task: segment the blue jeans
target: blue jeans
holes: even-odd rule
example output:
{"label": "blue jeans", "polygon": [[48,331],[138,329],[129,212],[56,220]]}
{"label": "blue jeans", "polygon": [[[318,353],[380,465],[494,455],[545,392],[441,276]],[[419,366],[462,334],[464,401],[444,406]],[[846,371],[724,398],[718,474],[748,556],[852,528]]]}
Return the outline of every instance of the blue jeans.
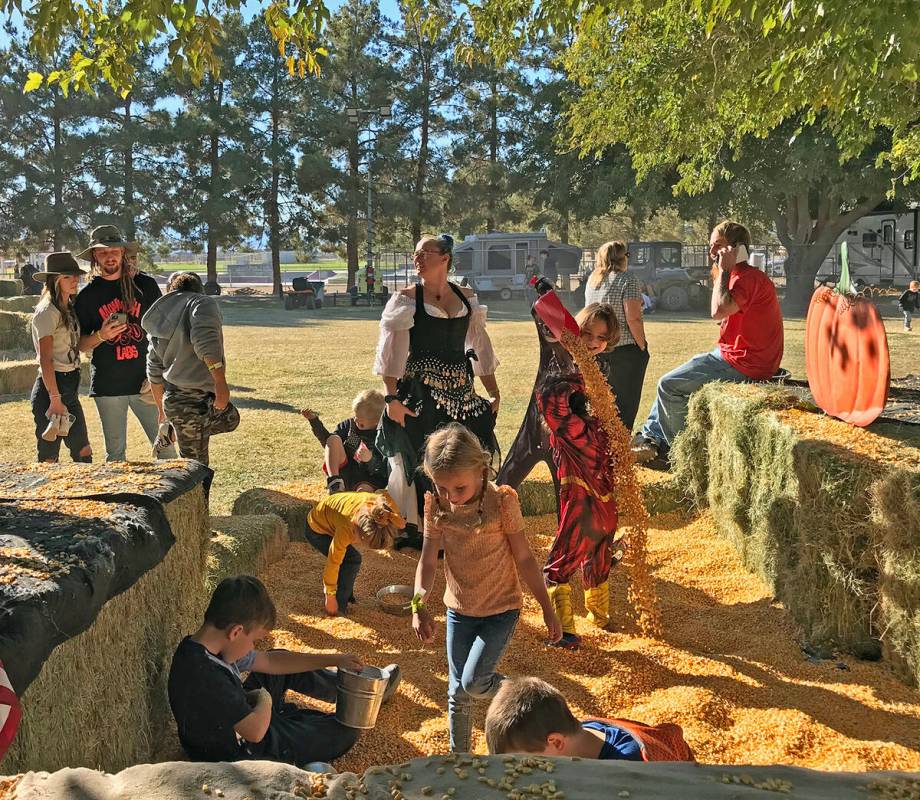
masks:
{"label": "blue jeans", "polygon": [[902,309],[903,316],[904,320],[904,326],[905,330],[911,330],[912,318],[914,312]]}
{"label": "blue jeans", "polygon": [[718,381],[737,382],[750,382],[749,378],[724,360],[718,348],[710,352],[695,356],[689,361],[665,375],[659,380],[656,400],[641,432],[644,437],[655,442],[660,448],[669,449],[678,433],[685,427],[690,396],[695,391],[707,383]]}
{"label": "blue jeans", "polygon": [[448,704],[451,752],[470,752],[472,728],[472,703],[474,699],[488,699],[494,696],[505,676],[494,671],[516,627],[521,612],[516,609],[485,617],[466,616],[448,608],[447,614],[446,641],[449,670]]}
{"label": "blue jeans", "polygon": [[[144,403],[138,394],[121,396],[97,396],[93,398],[96,405],[103,431],[107,462],[126,460],[126,446],[128,409],[130,408],[140,423],[152,446],[157,436],[158,426],[158,411],[155,405]],[[175,447],[171,446],[160,455],[165,459],[177,458]]]}

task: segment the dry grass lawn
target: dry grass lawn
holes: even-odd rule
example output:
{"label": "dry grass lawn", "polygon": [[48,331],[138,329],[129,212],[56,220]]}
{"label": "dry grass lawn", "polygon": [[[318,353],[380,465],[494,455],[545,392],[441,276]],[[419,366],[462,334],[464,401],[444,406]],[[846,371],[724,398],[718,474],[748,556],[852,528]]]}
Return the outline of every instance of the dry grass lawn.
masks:
{"label": "dry grass lawn", "polygon": [[[228,514],[234,498],[247,488],[298,480],[320,479],[321,453],[304,420],[293,411],[307,404],[317,409],[329,427],[350,414],[350,399],[362,388],[382,386],[371,373],[377,336],[379,309],[328,308],[317,312],[301,311],[285,312],[273,298],[241,297],[222,300],[228,361],[233,398],[242,411],[242,424],[236,433],[212,439],[211,462],[217,473],[212,494],[212,513]],[[533,383],[537,361],[537,343],[533,327],[523,303],[493,303],[490,330],[502,365],[497,375],[504,399],[498,422],[499,441],[506,450],[518,429]],[[640,411],[640,420],[651,406],[658,377],[694,354],[712,347],[717,334],[715,323],[696,315],[654,315],[646,318],[651,355]],[[34,460],[35,446],[28,398],[0,398],[0,461]],[[916,342],[902,332],[900,319],[888,319],[893,376],[916,371]],[[785,366],[797,376],[804,376],[803,320],[787,321]],[[128,458],[142,460],[150,459],[149,447],[137,421],[130,419]],[[85,404],[92,443],[99,459],[104,455],[101,430],[94,405],[88,398]]]}

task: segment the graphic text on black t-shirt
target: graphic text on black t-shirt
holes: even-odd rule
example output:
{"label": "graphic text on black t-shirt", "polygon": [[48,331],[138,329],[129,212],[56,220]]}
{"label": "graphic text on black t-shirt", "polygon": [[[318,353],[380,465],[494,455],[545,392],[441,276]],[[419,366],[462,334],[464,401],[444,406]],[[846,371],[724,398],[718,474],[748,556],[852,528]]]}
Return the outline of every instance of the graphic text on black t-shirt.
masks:
{"label": "graphic text on black t-shirt", "polygon": [[[139,357],[138,343],[144,339],[144,333],[138,321],[141,315],[141,304],[136,298],[128,314],[129,320],[127,327],[117,339],[111,342],[115,349],[115,357],[118,362],[128,359],[134,359]],[[109,302],[104,304],[98,310],[100,318],[100,327],[111,315],[125,310],[122,297],[118,297]]]}

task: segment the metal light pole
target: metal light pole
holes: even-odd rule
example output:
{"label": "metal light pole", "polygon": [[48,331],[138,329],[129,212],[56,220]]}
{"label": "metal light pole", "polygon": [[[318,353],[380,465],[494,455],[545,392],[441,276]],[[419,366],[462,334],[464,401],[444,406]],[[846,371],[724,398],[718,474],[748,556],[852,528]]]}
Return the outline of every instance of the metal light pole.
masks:
{"label": "metal light pole", "polygon": [[386,119],[392,116],[391,106],[387,105],[374,108],[347,107],[345,111],[348,121],[356,125],[366,122],[368,131],[371,135],[368,140],[367,161],[367,197],[366,240],[366,269],[373,266],[373,220],[372,197],[372,181],[371,160],[373,152],[373,146],[376,140],[372,126],[375,118]]}

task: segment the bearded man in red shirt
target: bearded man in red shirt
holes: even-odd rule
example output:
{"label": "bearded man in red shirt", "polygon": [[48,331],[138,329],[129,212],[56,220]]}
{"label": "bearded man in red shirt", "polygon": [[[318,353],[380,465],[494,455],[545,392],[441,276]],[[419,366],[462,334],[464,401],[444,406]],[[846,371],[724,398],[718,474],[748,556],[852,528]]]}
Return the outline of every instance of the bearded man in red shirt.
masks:
{"label": "bearded man in red shirt", "polygon": [[690,395],[704,384],[716,381],[745,382],[769,379],[778,371],[783,353],[783,319],[773,282],[762,272],[747,263],[752,239],[747,228],[733,221],[723,221],[713,231],[710,238],[710,256],[715,265],[710,315],[721,322],[718,346],[710,352],[701,354],[663,376],[658,383],[656,400],[645,424],[633,441],[633,449],[637,462],[662,469],[668,469],[668,453],[675,437],[685,426]]}

